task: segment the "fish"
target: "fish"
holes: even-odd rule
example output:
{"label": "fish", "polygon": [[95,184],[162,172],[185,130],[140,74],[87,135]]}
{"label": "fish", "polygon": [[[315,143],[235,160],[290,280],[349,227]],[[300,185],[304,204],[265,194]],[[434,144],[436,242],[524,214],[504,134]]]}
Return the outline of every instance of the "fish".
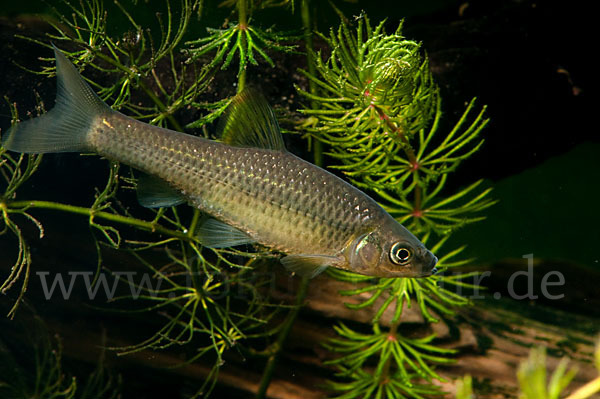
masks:
{"label": "fish", "polygon": [[365,193],[337,176],[296,156],[287,150],[275,115],[265,98],[255,90],[245,90],[233,97],[220,122],[221,138],[212,140],[144,123],[111,109],[83,79],[76,68],[59,49],[54,46],[57,80],[56,105],[46,114],[13,125],[2,137],[2,146],[8,151],[33,154],[67,152],[95,153],[103,157],[131,166],[143,173],[137,184],[139,204],[150,208],[172,206],[185,202],[210,215],[194,235],[204,247],[222,248],[248,244],[258,244],[282,254],[281,263],[290,271],[303,276],[313,277],[331,267],[373,277],[427,277],[436,272],[437,257],[416,237]]}

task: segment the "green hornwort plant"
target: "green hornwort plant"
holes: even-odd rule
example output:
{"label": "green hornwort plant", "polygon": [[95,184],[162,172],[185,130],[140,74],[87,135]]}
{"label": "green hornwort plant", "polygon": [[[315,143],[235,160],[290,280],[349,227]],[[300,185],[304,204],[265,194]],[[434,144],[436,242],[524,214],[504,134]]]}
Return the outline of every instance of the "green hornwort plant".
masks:
{"label": "green hornwort plant", "polygon": [[0,378],[0,394],[4,398],[17,398],[34,397],[58,399],[68,399],[75,398],[77,387],[77,382],[75,378],[67,378],[63,372],[62,365],[62,349],[59,342],[54,349],[50,346],[52,342],[42,342],[35,352],[35,372],[30,373],[30,370],[21,370],[14,359],[9,356],[8,350],[1,354],[0,358],[4,364],[9,364],[14,367],[8,374],[4,374]]}
{"label": "green hornwort plant", "polygon": [[[50,336],[47,328],[41,319],[34,315],[25,323],[22,319],[11,324],[10,329],[18,329],[19,336],[27,338],[27,350],[32,350],[32,356],[23,356],[23,351],[18,351],[20,356],[15,356],[6,344],[0,338],[0,396],[4,399],[38,398],[51,399],[116,399],[120,397],[121,377],[110,373],[105,364],[104,351],[102,351],[96,368],[80,382],[75,376],[69,377],[65,372],[62,362],[62,344],[59,338]],[[1,328],[8,328],[5,324]]]}
{"label": "green hornwort plant", "polygon": [[[302,111],[309,117],[302,127],[311,137],[327,146],[327,153],[336,163],[328,167],[339,169],[356,185],[377,194],[383,207],[429,244],[435,254],[443,254],[442,247],[453,230],[466,223],[472,223],[482,219],[481,212],[494,203],[489,197],[490,189],[478,190],[481,180],[450,196],[443,190],[449,175],[465,159],[479,149],[483,142],[478,136],[488,121],[484,117],[485,107],[472,117],[475,106],[473,99],[450,133],[440,137],[438,132],[441,113],[441,99],[418,43],[404,38],[401,24],[392,35],[385,34],[383,21],[374,28],[366,16],[360,16],[354,32],[346,22],[322,38],[330,45],[331,53],[326,60],[322,54],[314,54],[316,72],[303,71],[304,75],[318,87],[318,95],[297,87],[298,91],[312,101],[313,107]],[[426,279],[373,279],[339,270],[329,270],[329,275],[339,280],[359,283],[359,288],[341,292],[342,295],[360,295],[368,298],[350,308],[372,307],[379,298],[384,300],[374,312],[372,333],[366,335],[341,324],[335,329],[340,337],[327,344],[328,348],[342,356],[328,363],[336,366],[343,383],[335,382],[330,385],[342,398],[379,397],[419,398],[437,392],[432,380],[444,380],[431,366],[450,362],[453,351],[432,345],[434,335],[417,339],[405,338],[398,329],[405,306],[417,305],[426,320],[436,322],[440,314],[451,315],[453,307],[468,304],[467,300],[449,288],[453,286],[468,287],[464,280],[469,274],[435,275]],[[438,264],[442,271],[465,264],[468,260],[457,258],[463,248],[457,248],[442,255]],[[382,331],[379,321],[388,308],[394,313],[388,331]],[[417,385],[414,381],[425,381],[431,385]],[[375,361],[376,367],[366,363]]]}
{"label": "green hornwort plant", "polygon": [[[373,27],[365,15],[357,18],[355,29],[345,20],[327,36],[318,34],[329,45],[329,57],[313,51],[313,28],[309,0],[300,1],[306,51],[307,88],[296,88],[306,98],[305,119],[297,126],[311,142],[316,164],[339,170],[354,184],[373,194],[390,213],[414,232],[440,257],[439,267],[444,271],[469,262],[460,258],[461,249],[441,249],[455,228],[483,219],[481,212],[493,204],[488,189],[481,189],[479,181],[451,195],[444,189],[451,171],[482,146],[481,132],[488,121],[472,100],[450,133],[440,133],[441,100],[419,43],[404,38],[401,25],[393,34],[386,34],[383,22]],[[159,312],[167,317],[164,325],[143,343],[117,349],[126,353],[193,343],[196,349],[189,362],[210,356],[215,365],[197,395],[207,395],[217,380],[224,354],[235,345],[248,345],[247,353],[261,353],[268,357],[257,395],[264,398],[278,357],[305,297],[309,280],[302,279],[296,300],[280,323],[273,322],[273,314],[287,309],[266,296],[261,288],[269,280],[253,272],[257,265],[276,256],[270,252],[202,248],[193,235],[203,215],[195,209],[189,219],[179,207],[157,209],[150,215],[123,208],[117,198],[120,192],[136,186],[130,170],[109,161],[108,180],[89,207],[18,198],[18,190],[37,170],[42,156],[10,154],[0,148],[0,172],[6,184],[0,199],[3,226],[0,234],[12,233],[18,241],[16,261],[0,289],[3,294],[21,281],[21,291],[8,316],[13,317],[26,290],[32,261],[29,246],[16,220],[26,218],[34,223],[43,237],[43,225],[30,213],[37,209],[48,209],[86,216],[97,240],[99,268],[103,266],[101,245],[130,252],[137,263],[165,283],[157,292],[140,285],[140,312]],[[72,13],[51,23],[56,32],[47,36],[81,69],[89,67],[113,78],[108,86],[88,80],[101,97],[114,108],[152,124],[183,130],[178,114],[188,108],[205,110],[205,114],[184,127],[201,129],[206,136],[206,125],[216,119],[230,103],[228,97],[209,104],[202,99],[216,74],[237,63],[238,92],[246,85],[248,66],[263,61],[273,68],[272,51],[291,52],[298,47],[292,44],[301,37],[259,28],[250,17],[258,8],[285,6],[295,12],[294,1],[227,0],[219,5],[232,8],[237,21],[209,30],[205,37],[183,41],[194,16],[200,17],[202,0],[181,0],[176,18],[170,1],[164,2],[164,12],[158,19],[159,41],[135,20],[134,13],[118,1],[114,2],[131,26],[120,39],[106,32],[110,17],[99,0],[75,4],[65,0]],[[453,351],[436,346],[435,336],[409,337],[401,332],[402,311],[408,306],[418,306],[427,322],[437,322],[441,315],[453,315],[453,308],[469,302],[450,288],[470,286],[463,281],[469,274],[440,274],[424,279],[372,278],[338,270],[327,271],[331,278],[355,283],[357,288],[344,291],[340,295],[367,298],[349,308],[374,307],[371,332],[364,333],[341,323],[333,327],[338,336],[323,345],[338,357],[327,362],[335,371],[335,380],[328,384],[334,395],[341,398],[376,397],[419,398],[441,393],[434,380],[443,380],[434,365],[451,363]],[[223,293],[226,288],[218,275],[225,275],[229,286],[246,290],[251,300],[241,301]],[[271,342],[266,350],[251,348],[253,337]],[[34,73],[54,76],[53,65]],[[392,312],[391,325],[381,324],[384,313]],[[157,64],[167,65],[165,76],[157,73]],[[334,163],[323,165],[322,150]],[[48,48],[49,43],[19,36]],[[16,104],[11,106],[14,121],[18,120]]]}

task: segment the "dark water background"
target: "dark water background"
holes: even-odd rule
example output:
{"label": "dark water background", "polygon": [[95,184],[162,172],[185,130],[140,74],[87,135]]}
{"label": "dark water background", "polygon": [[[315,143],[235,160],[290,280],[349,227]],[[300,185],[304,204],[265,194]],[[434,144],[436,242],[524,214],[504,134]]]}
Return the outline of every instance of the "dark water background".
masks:
{"label": "dark water background", "polygon": [[[347,16],[356,15],[363,9],[374,23],[387,17],[390,32],[401,18],[405,18],[405,36],[423,42],[442,93],[445,127],[451,127],[472,97],[487,105],[491,122],[483,132],[486,142],[480,151],[462,165],[449,181],[448,193],[481,178],[494,188],[493,196],[500,202],[486,212],[487,220],[464,228],[453,235],[449,247],[467,244],[467,254],[477,259],[472,268],[480,270],[516,270],[525,266],[522,255],[533,254],[546,270],[561,270],[565,275],[570,295],[556,305],[575,313],[599,315],[597,281],[585,276],[598,276],[600,253],[600,140],[596,124],[597,106],[595,51],[594,15],[583,2],[521,1],[476,1],[462,2],[439,0],[405,2],[388,0],[352,3],[335,2]],[[0,10],[0,46],[3,56],[0,62],[0,93],[19,103],[21,111],[32,110],[34,104],[33,89],[38,91],[48,107],[54,102],[55,81],[30,75],[15,66],[13,60],[35,70],[39,65],[38,56],[51,57],[50,52],[14,37],[15,33],[41,35],[36,19],[26,15],[32,13],[50,13],[52,4],[63,10],[61,4],[32,1],[2,3]],[[47,155],[38,174],[21,192],[21,197],[88,205],[96,187],[105,182],[105,162],[94,157],[82,157],[77,154]],[[33,256],[44,257],[47,266],[61,267],[66,261],[79,265],[80,270],[95,270],[95,254],[85,218],[46,212],[40,217],[47,228],[46,239],[33,243]],[[287,60],[276,60],[287,72],[267,85],[268,98],[276,102],[294,91],[290,77],[303,61],[301,56]],[[180,381],[175,377],[168,383],[143,387],[144,382],[166,378],[158,370],[155,375],[150,373],[136,383],[133,378],[127,389],[141,397],[167,397]],[[264,27],[275,23],[279,29],[299,29],[297,16],[290,18],[287,11],[266,10],[257,12],[256,18]],[[78,320],[73,328],[84,330],[92,324],[87,318],[90,310],[77,303],[66,303],[63,313],[53,316],[65,324]],[[203,33],[206,26],[218,27],[230,13],[209,3],[203,17],[187,34],[190,39]],[[141,24],[154,22],[155,4],[161,9],[162,2],[150,1],[135,17]],[[319,27],[337,26],[338,17],[323,4],[317,16]],[[10,117],[5,103],[0,104],[0,127],[3,131],[9,126]],[[267,74],[261,67],[249,69],[248,79],[261,82]],[[0,236],[0,253],[8,253],[14,244]],[[111,27],[117,34],[126,21],[116,21]],[[105,5],[111,15],[119,15],[110,1]],[[40,295],[38,286],[27,293],[33,299]],[[126,194],[122,200],[135,206],[135,198]],[[42,300],[37,312],[43,313],[46,308]],[[135,370],[121,369],[124,374],[135,374]],[[139,339],[145,338],[147,333],[138,331]]]}

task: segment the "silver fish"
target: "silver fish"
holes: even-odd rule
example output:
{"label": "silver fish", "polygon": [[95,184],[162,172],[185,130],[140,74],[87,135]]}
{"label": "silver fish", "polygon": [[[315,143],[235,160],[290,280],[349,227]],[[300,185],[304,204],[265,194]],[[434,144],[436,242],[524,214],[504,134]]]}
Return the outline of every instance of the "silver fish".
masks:
{"label": "silver fish", "polygon": [[142,205],[153,207],[167,206],[187,202],[213,217],[199,228],[198,239],[205,246],[218,248],[250,243],[257,243],[284,253],[281,261],[290,271],[313,276],[330,266],[370,276],[387,277],[423,277],[433,274],[437,258],[412,234],[366,194],[332,174],[295,156],[286,150],[273,112],[262,97],[245,91],[235,97],[224,118],[222,139],[214,141],[154,126],[135,120],[109,108],[84,81],[72,63],[55,47],[58,85],[55,107],[44,115],[15,125],[1,138],[4,149],[22,153],[91,152],[131,166],[160,180],[161,184],[140,179],[138,196]]}

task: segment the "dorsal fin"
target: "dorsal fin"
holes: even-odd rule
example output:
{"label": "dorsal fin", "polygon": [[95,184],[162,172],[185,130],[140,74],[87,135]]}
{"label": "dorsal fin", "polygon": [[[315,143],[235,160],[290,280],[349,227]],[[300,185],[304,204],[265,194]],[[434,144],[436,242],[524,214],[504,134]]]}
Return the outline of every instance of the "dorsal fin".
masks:
{"label": "dorsal fin", "polygon": [[245,89],[233,98],[219,124],[219,129],[221,141],[232,146],[243,147],[250,147],[263,148],[284,151],[286,150],[276,117],[273,111],[262,94],[252,89]]}

